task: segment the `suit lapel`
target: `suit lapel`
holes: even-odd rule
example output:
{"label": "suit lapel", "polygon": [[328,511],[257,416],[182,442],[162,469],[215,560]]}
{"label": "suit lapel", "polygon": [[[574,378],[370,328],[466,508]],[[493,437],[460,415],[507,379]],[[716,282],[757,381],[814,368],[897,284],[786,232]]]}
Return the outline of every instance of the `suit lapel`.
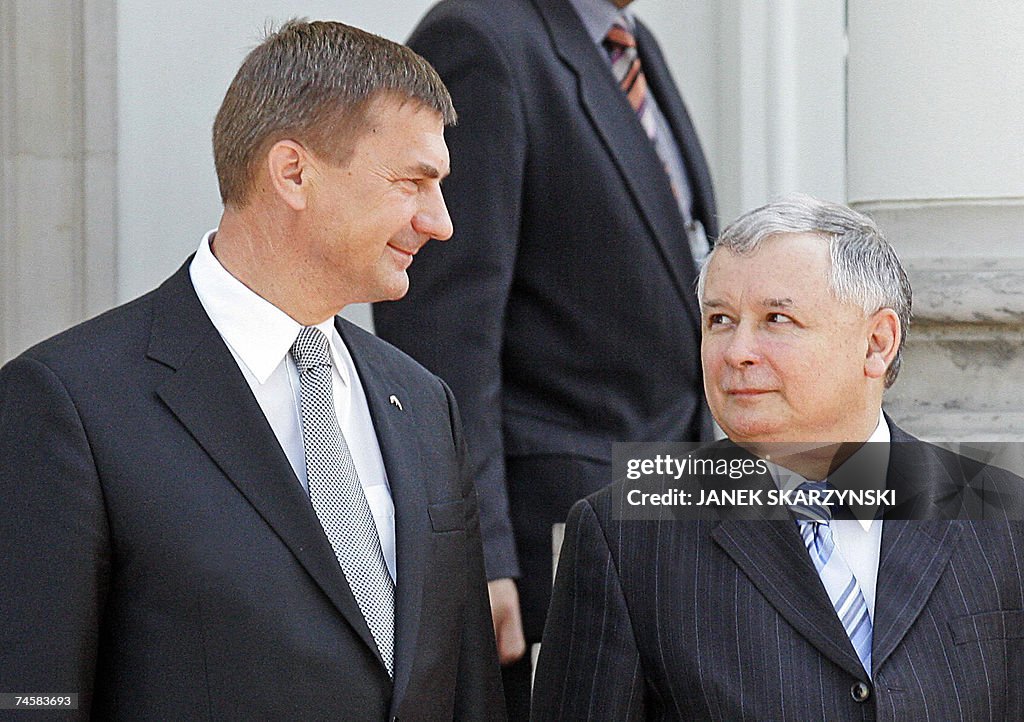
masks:
{"label": "suit lapel", "polygon": [[673,81],[667,66],[652,35],[642,23],[636,22],[637,49],[648,84],[657,101],[658,105],[671,128],[682,153],[695,201],[694,216],[702,220],[709,239],[713,239],[719,233],[712,182],[706,160],[693,124]]}
{"label": "suit lapel", "polygon": [[156,389],[160,398],[290,550],[367,645],[379,655],[370,632],[309,501],[234,358],[206,314],[192,287],[187,263],[163,285],[156,303],[148,357],[173,369],[175,373]]}
{"label": "suit lapel", "polygon": [[933,494],[951,475],[952,470],[944,468],[937,458],[931,455],[926,444],[907,435],[887,419],[892,431],[888,477],[892,487],[906,491],[913,490],[911,504],[898,515],[922,520],[888,519],[884,521],[880,554],[873,635],[873,665],[877,671],[892,653],[918,618],[946,568],[963,530],[962,522],[928,518],[942,513]]}
{"label": "suit lapel", "polygon": [[760,592],[788,623],[823,655],[855,677],[864,677],[863,668],[821,582],[792,520],[776,521],[724,520],[713,529],[711,537],[741,569]]}
{"label": "suit lapel", "polygon": [[[957,487],[954,471],[943,466],[924,443],[905,434],[886,417],[892,431],[888,474],[889,486],[900,489],[910,501],[898,512],[900,516],[923,521],[885,520],[883,526],[873,628],[872,659],[873,672],[877,671],[899,644],[920,615],[946,568],[962,532],[962,522],[926,519],[943,513],[935,494],[945,480]],[[859,662],[792,522],[723,521],[711,535],[785,619],[820,651],[855,676],[863,675]]]}
{"label": "suit lapel", "polygon": [[944,570],[961,535],[962,527],[959,522],[886,520],[883,525],[882,541],[873,627],[872,664],[877,671],[899,644],[921,613]]}
{"label": "suit lapel", "polygon": [[[731,558],[769,602],[790,625],[826,657],[855,676],[863,676],[863,668],[830,600],[798,531],[797,525],[785,508],[761,507],[760,518],[750,519],[750,509],[741,510],[744,518],[728,509],[722,511],[723,520],[711,531],[712,538]],[[766,474],[747,481],[752,487],[765,493],[777,487],[774,478]],[[732,484],[723,477],[715,476],[704,482],[703,486],[728,488]],[[716,443],[728,455],[747,454],[727,440]]]}
{"label": "suit lapel", "polygon": [[[400,378],[392,372],[392,367],[381,354],[377,345],[368,343],[363,333],[338,318],[336,325],[354,360],[367,400],[384,463],[396,514],[396,624],[394,693],[392,699],[392,714],[396,713],[404,696],[414,666],[422,614],[423,587],[428,564],[427,553],[430,548],[429,502],[422,473],[414,409],[408,407],[410,398]],[[391,401],[391,395],[405,408],[400,408]]]}
{"label": "suit lapel", "polygon": [[607,65],[569,3],[562,0],[534,0],[547,28],[556,52],[577,77],[579,100],[585,113],[603,141],[626,183],[657,245],[684,304],[695,320],[700,318],[693,290],[696,273],[677,203],[665,178],[665,172],[653,145],[644,132],[625,96],[618,87]]}

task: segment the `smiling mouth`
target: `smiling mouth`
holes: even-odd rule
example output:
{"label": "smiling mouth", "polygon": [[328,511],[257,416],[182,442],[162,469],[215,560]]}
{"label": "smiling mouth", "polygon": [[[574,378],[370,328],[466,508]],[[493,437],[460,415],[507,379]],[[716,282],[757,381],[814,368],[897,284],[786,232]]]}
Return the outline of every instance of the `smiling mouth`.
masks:
{"label": "smiling mouth", "polygon": [[743,388],[739,389],[729,389],[725,391],[726,394],[731,396],[746,397],[754,397],[771,393],[773,393],[773,390],[767,389],[748,389]]}
{"label": "smiling mouth", "polygon": [[390,244],[387,245],[392,249],[402,254],[412,257],[418,252],[419,248],[409,250]]}
{"label": "smiling mouth", "polygon": [[388,248],[392,251],[394,260],[403,271],[409,268],[413,262],[415,254],[420,249],[408,250],[388,243]]}

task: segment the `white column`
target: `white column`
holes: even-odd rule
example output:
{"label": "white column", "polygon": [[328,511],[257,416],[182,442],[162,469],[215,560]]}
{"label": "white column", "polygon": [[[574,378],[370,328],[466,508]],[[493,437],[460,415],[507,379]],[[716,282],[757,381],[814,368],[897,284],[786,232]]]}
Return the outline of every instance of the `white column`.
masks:
{"label": "white column", "polygon": [[1024,4],[1016,0],[989,0],[981,4],[946,0],[881,3],[870,0],[849,0],[848,153],[848,187],[851,204],[875,217],[904,260],[915,292],[915,314],[903,373],[887,398],[887,407],[898,422],[925,438],[956,441],[1024,439]]}
{"label": "white column", "polygon": [[66,0],[11,0],[0,4],[0,97],[0,218],[2,263],[0,267],[0,361],[11,357],[31,344],[109,306],[114,301],[114,145],[113,0],[74,3]]}

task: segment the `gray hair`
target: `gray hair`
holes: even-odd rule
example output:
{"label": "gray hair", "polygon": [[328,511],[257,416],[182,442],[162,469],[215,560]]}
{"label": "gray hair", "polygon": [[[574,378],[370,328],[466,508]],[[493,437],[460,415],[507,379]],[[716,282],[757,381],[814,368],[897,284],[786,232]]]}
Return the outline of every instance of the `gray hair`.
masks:
{"label": "gray hair", "polygon": [[248,54],[228,89],[213,125],[213,152],[223,204],[244,207],[252,188],[256,164],[276,141],[292,139],[339,164],[346,160],[357,139],[370,122],[367,112],[372,101],[384,92],[394,94],[401,100],[414,100],[440,114],[445,125],[455,124],[456,115],[449,93],[433,67],[408,47],[341,23],[294,19],[281,26]]}
{"label": "gray hair", "polygon": [[912,306],[912,290],[906,274],[894,250],[870,218],[847,207],[800,194],[793,194],[743,214],[722,231],[711,254],[700,271],[697,284],[698,298],[703,301],[707,270],[711,257],[722,248],[741,255],[754,253],[766,239],[783,234],[818,234],[828,242],[831,264],[828,282],[830,291],[837,300],[860,307],[868,316],[884,308],[892,309],[899,318],[901,331],[897,352],[886,373],[884,386],[889,389],[895,381],[901,367],[903,346],[911,322]]}

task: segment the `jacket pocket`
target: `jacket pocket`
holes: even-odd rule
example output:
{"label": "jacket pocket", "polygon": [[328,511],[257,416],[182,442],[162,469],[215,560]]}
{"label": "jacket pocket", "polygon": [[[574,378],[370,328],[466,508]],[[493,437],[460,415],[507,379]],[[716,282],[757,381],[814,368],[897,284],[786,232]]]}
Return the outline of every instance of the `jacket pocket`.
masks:
{"label": "jacket pocket", "polygon": [[973,614],[949,620],[949,625],[955,645],[959,645],[990,640],[1003,640],[1024,638],[1024,610],[1006,610]]}
{"label": "jacket pocket", "polygon": [[465,531],[465,502],[459,499],[452,501],[433,504],[428,505],[428,513],[430,518],[432,530],[438,532]]}

